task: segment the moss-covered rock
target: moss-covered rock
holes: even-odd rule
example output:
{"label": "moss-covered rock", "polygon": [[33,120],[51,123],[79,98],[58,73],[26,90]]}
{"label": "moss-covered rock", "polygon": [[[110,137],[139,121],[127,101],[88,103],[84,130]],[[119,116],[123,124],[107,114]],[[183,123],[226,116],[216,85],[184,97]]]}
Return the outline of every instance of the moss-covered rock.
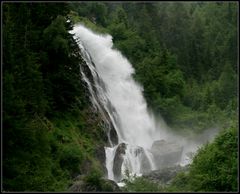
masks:
{"label": "moss-covered rock", "polygon": [[121,191],[117,184],[113,181],[108,179],[102,178],[100,173],[97,171],[92,171],[90,174],[86,175],[79,176],[75,179],[74,183],[70,186],[69,190],[75,192],[99,192],[103,191],[108,192],[114,192]]}

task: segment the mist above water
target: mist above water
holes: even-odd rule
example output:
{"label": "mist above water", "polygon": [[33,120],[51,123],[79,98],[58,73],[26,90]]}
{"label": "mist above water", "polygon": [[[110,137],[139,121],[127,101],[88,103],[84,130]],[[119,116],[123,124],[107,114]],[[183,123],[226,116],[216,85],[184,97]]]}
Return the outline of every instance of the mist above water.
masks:
{"label": "mist above water", "polygon": [[[117,133],[118,139],[118,144],[114,145],[109,137],[111,147],[105,147],[106,159],[106,167],[108,171],[108,178],[116,181],[116,179],[113,172],[114,160],[116,156],[116,150],[121,143],[125,143],[126,149],[120,158],[122,157],[123,161],[120,167],[123,175],[125,170],[128,170],[130,173],[139,174],[144,171],[143,166],[148,166],[148,171],[156,169],[154,158],[150,150],[154,141],[164,139],[168,141],[180,142],[178,144],[184,147],[181,161],[182,165],[187,163],[185,155],[188,152],[195,151],[202,142],[199,143],[195,140],[188,141],[185,138],[169,133],[163,121],[156,121],[152,113],[147,109],[147,105],[142,93],[143,89],[133,78],[134,69],[127,59],[117,50],[112,48],[113,44],[111,35],[103,35],[97,34],[82,25],[76,25],[72,31],[74,37],[78,42],[83,57],[87,63],[94,79],[94,83],[91,83],[81,68],[82,76],[85,82],[87,82],[89,90],[92,96],[92,103],[102,112],[100,104],[104,107],[110,118]],[[94,95],[93,86],[97,87],[97,93]],[[100,79],[104,83],[102,84],[98,83]],[[111,110],[108,105],[108,104],[111,104]]]}

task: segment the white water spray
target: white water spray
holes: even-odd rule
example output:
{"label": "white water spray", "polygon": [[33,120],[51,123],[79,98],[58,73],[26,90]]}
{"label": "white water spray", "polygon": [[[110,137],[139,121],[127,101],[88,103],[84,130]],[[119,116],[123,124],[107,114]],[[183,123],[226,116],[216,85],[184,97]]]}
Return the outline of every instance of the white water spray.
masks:
{"label": "white water spray", "polygon": [[[118,51],[112,48],[113,44],[111,35],[101,35],[93,32],[82,25],[76,25],[71,32],[78,43],[82,56],[91,72],[93,79],[91,82],[80,65],[80,69],[83,80],[87,83],[89,91],[91,95],[91,100],[94,106],[98,110],[109,125],[112,125],[116,131],[118,138],[118,145],[114,145],[111,139],[109,130],[107,134],[109,141],[110,147],[105,147],[106,161],[106,166],[108,173],[108,179],[119,181],[125,176],[124,172],[128,171],[130,174],[141,175],[147,168],[147,171],[155,170],[156,166],[152,152],[150,151],[152,145],[155,140],[168,139],[161,125],[156,125],[154,118],[152,113],[148,112],[146,103],[142,93],[142,87],[132,79],[132,74],[135,72],[132,66],[124,56]],[[117,179],[114,174],[114,160],[122,160],[120,168],[121,175],[120,179]],[[117,148],[124,143],[125,147],[124,154],[122,152],[119,158],[115,159]],[[187,144],[183,146],[189,147]],[[181,160],[185,160],[184,156]]]}
{"label": "white water spray", "polygon": [[[111,35],[105,35],[105,36],[96,34],[82,25],[76,25],[72,31],[76,38],[83,53],[85,53],[83,56],[88,65],[93,73],[93,76],[96,76],[96,72],[103,82],[106,88],[105,94],[100,94],[98,90],[98,95],[103,99],[102,102],[106,105],[104,98],[108,99],[115,110],[118,117],[118,125],[114,121],[115,128],[117,132],[119,143],[126,142],[126,153],[123,164],[123,168],[130,170],[133,173],[141,173],[141,163],[139,155],[134,154],[135,147],[140,146],[149,161],[152,171],[154,168],[154,162],[151,153],[147,150],[150,149],[152,144],[155,139],[159,139],[159,131],[157,131],[154,120],[147,111],[147,106],[142,94],[142,87],[133,80],[132,75],[135,72],[132,66],[124,56],[118,51],[112,48],[113,44]],[[113,180],[112,169],[112,161],[108,160],[113,160],[116,149],[112,148],[106,148],[106,166],[108,169],[108,178]],[[93,104],[101,110],[99,104],[95,98],[90,84],[88,84],[92,98]],[[111,111],[105,106],[108,111],[109,116],[113,118]],[[81,71],[86,82],[89,82],[83,72]],[[90,55],[92,61],[95,65],[95,68],[90,61]]]}

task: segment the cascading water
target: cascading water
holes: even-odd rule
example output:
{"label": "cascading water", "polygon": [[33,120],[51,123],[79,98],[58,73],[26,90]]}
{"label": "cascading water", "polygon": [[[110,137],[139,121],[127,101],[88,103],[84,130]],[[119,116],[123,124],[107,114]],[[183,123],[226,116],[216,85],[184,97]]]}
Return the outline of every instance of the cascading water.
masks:
{"label": "cascading water", "polygon": [[[89,68],[93,77],[94,81],[92,84],[81,68],[82,77],[88,85],[89,90],[91,94],[91,100],[94,105],[102,114],[104,116],[108,115],[109,119],[117,133],[118,138],[118,142],[114,145],[108,132],[110,147],[105,147],[106,159],[106,167],[108,171],[108,178],[119,182],[126,171],[132,174],[139,174],[147,170],[155,170],[155,165],[152,154],[150,150],[153,142],[160,138],[159,130],[156,129],[154,118],[149,114],[145,100],[142,94],[142,87],[132,79],[132,75],[134,71],[133,67],[123,55],[120,52],[113,48],[112,37],[109,35],[100,35],[93,32],[82,25],[76,25],[71,32],[78,43],[81,50],[81,53]],[[118,164],[119,169],[114,169],[114,163]],[[97,91],[93,91],[95,87]],[[120,174],[116,172],[120,170]]]}
{"label": "cascading water", "polygon": [[[205,142],[198,142],[195,140],[186,139],[171,133],[166,132],[163,119],[157,125],[151,112],[147,111],[147,106],[142,94],[142,87],[132,79],[132,75],[134,70],[128,61],[120,52],[113,48],[112,37],[109,35],[103,35],[97,34],[79,24],[74,27],[70,33],[74,34],[74,37],[78,44],[81,51],[81,55],[85,61],[87,65],[80,65],[81,76],[87,85],[93,106],[102,116],[109,142],[109,146],[105,147],[107,175],[108,179],[118,182],[128,174],[136,175],[178,164],[188,164],[186,154],[195,152],[198,146]],[[207,138],[203,133],[203,137],[195,137],[206,141],[213,139],[218,130],[207,130]]]}

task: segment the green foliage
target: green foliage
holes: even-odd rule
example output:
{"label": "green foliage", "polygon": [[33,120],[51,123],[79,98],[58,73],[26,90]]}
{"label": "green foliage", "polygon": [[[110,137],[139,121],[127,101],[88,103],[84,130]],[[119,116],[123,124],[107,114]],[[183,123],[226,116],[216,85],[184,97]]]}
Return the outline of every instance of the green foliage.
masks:
{"label": "green foliage", "polygon": [[[6,145],[4,151],[11,150],[10,152],[4,152],[4,164],[3,168],[4,178],[3,186],[4,190],[15,191],[34,191],[65,190],[67,182],[66,176],[63,171],[60,171],[61,177],[60,181],[58,180],[59,176],[55,176],[51,173],[54,166],[50,153],[51,150],[48,139],[48,129],[46,124],[41,117],[35,116],[35,118],[22,125],[11,125],[16,128],[14,132],[17,135],[9,134],[9,142],[4,141]],[[4,133],[4,135],[8,135],[8,133]]]}
{"label": "green foliage", "polygon": [[[88,109],[90,104],[87,98],[86,91],[80,78],[79,70],[79,66],[83,61],[79,54],[78,46],[74,41],[72,36],[68,32],[70,26],[66,22],[66,17],[69,12],[69,7],[64,3],[10,3],[4,2],[3,7],[3,127],[3,191],[67,191],[70,183],[75,176],[89,169],[83,167],[85,160],[90,161],[89,168],[93,165],[100,167],[92,151],[104,141],[102,137],[103,130],[96,124],[98,120],[92,117],[92,121],[87,121],[91,113]],[[93,135],[89,136],[88,135],[93,130]],[[94,134],[98,139],[93,138]]]}
{"label": "green foliage", "polygon": [[188,188],[188,184],[190,180],[190,178],[187,173],[181,172],[179,173],[178,173],[176,177],[173,180],[170,185],[171,186],[166,187],[165,190],[165,191],[169,192],[178,191],[190,191],[192,190]]}
{"label": "green foliage", "polygon": [[58,16],[43,32],[43,39],[46,44],[45,46],[47,46],[47,49],[51,50],[51,49],[55,51],[57,53],[63,52],[64,54],[69,53],[68,43],[66,39],[68,33],[65,27],[65,20],[63,16]]}
{"label": "green foliage", "polygon": [[237,77],[232,68],[229,64],[226,64],[224,67],[222,72],[219,78],[218,85],[219,83],[218,90],[218,96],[216,96],[216,103],[220,105],[218,106],[222,109],[224,109],[227,105],[231,99],[235,98],[237,95],[237,87],[236,89],[237,81]]}
{"label": "green foliage", "polygon": [[[108,11],[103,11],[102,15],[105,17],[105,25],[93,19],[97,13],[95,3],[90,4],[86,3],[76,4],[72,4],[74,10],[79,16],[83,16],[83,21],[87,19],[98,25],[89,25],[88,27],[100,32],[95,26],[104,26],[113,38],[114,46],[122,52],[130,61],[133,65],[136,71],[134,78],[142,84],[144,88],[144,95],[150,107],[158,114],[162,115],[169,125],[174,128],[179,125],[183,128],[187,128],[191,129],[193,125],[200,130],[215,123],[223,125],[227,118],[222,118],[227,115],[236,113],[236,108],[232,106],[237,97],[236,68],[237,61],[236,32],[237,27],[236,22],[236,3],[211,3],[207,4],[203,3],[140,3],[132,3],[104,3],[100,5]],[[219,113],[219,117],[211,115],[212,112]]]}
{"label": "green foliage", "polygon": [[[145,96],[149,106],[157,113],[163,116],[167,123],[175,129],[188,129],[186,133],[195,132],[200,132],[210,126],[230,126],[231,122],[236,123],[237,101],[237,76],[236,72],[237,62],[237,42],[236,3],[229,3],[192,3],[188,4],[180,3],[164,3],[140,4],[136,3],[118,4],[105,4],[108,8],[107,28],[113,37],[114,46],[120,50],[132,63],[136,71],[134,78],[143,85]],[[215,142],[201,149],[195,158],[189,173],[180,173],[169,187],[159,189],[163,191],[236,191],[237,185],[237,146],[236,135],[231,130],[227,130],[228,138],[222,133]],[[135,183],[127,182],[126,191],[159,191],[152,183],[142,179],[136,179]],[[234,149],[230,153],[228,147]]]}
{"label": "green foliage", "polygon": [[106,179],[103,178],[103,173],[96,167],[94,167],[83,179],[85,186],[85,187],[87,191],[96,192],[116,192],[117,190],[116,186],[112,183],[111,182],[110,180]]}
{"label": "green foliage", "polygon": [[132,192],[157,192],[162,191],[162,187],[157,184],[150,181],[141,177],[136,177],[134,180],[130,181],[131,180],[127,180],[125,181],[126,185],[123,187],[123,191]]}
{"label": "green foliage", "polygon": [[[114,45],[128,58],[133,65],[136,71],[134,78],[144,86],[144,94],[149,105],[156,113],[160,113],[171,127],[173,127],[180,124],[184,128],[190,128],[194,125],[200,129],[215,123],[224,123],[226,119],[221,119],[231,112],[237,112],[235,108],[231,110],[226,108],[227,106],[236,100],[237,94],[236,71],[234,72],[237,63],[236,46],[237,41],[230,43],[229,40],[236,40],[236,3],[224,3],[220,4],[214,3],[206,4],[202,3],[198,4],[192,3],[188,4],[182,3],[156,3],[146,4],[128,3],[126,4],[106,4],[109,9],[109,15],[107,23],[107,27],[113,38]],[[222,116],[218,117],[209,114],[214,108]],[[204,121],[207,125],[201,125]],[[183,116],[180,115],[183,110]]]}
{"label": "green foliage", "polygon": [[85,181],[87,185],[92,187],[93,189],[91,190],[96,191],[101,191],[102,189],[101,179],[102,175],[100,171],[96,169],[94,169],[85,177]]}
{"label": "green foliage", "polygon": [[[83,63],[76,43],[68,32],[71,27],[66,21],[68,17],[75,23],[80,22],[97,32],[110,33],[113,37],[114,47],[118,48],[130,61],[136,70],[134,78],[144,86],[144,95],[150,107],[158,114],[162,115],[169,125],[178,130],[189,128],[193,131],[199,132],[207,127],[217,125],[229,126],[237,123],[236,113],[237,109],[237,8],[236,2],[210,3],[129,3],[125,4],[96,2],[66,3],[10,3],[4,2],[2,7],[3,13],[3,38],[3,144],[4,149],[3,158],[3,187],[5,191],[66,191],[73,178],[79,173],[85,173],[90,169],[85,169],[84,162],[89,161],[96,168],[100,168],[100,164],[95,158],[94,149],[106,141],[103,129],[99,126],[100,118],[93,116],[89,110],[89,102],[79,75],[79,64]],[[179,174],[168,191],[180,190],[189,191],[237,191],[237,139],[236,128],[232,127],[221,134],[214,143],[202,148],[194,160],[189,174]],[[138,177],[135,183],[128,183],[129,189],[133,191],[158,191],[158,186]],[[100,180],[100,174],[94,172],[87,177],[87,182],[96,186],[96,190],[111,190],[108,184],[104,186]]]}
{"label": "green foliage", "polygon": [[172,191],[172,190],[179,191],[209,191],[213,192],[220,191],[237,191],[238,185],[237,177],[238,175],[238,158],[237,154],[238,146],[238,135],[236,127],[232,126],[232,127],[228,129],[221,132],[215,139],[212,143],[210,143],[198,150],[198,152],[193,159],[193,162],[190,166],[189,173],[184,173],[178,174],[176,178],[173,181],[171,185],[167,190]]}
{"label": "green foliage", "polygon": [[106,24],[106,19],[108,10],[105,4],[101,2],[93,2],[89,3],[85,2],[77,2],[79,3],[73,2],[75,3],[70,3],[69,5],[72,11],[74,11],[75,15],[79,15],[80,17],[89,18],[89,19],[91,22],[100,24],[101,26],[105,26]]}
{"label": "green foliage", "polygon": [[60,157],[60,164],[61,168],[69,170],[72,174],[73,172],[77,173],[79,172],[80,166],[83,158],[81,150],[74,144],[69,144],[69,145],[63,148]]}
{"label": "green foliage", "polygon": [[191,166],[190,176],[196,174],[202,174],[202,176],[196,177],[196,182],[201,182],[197,185],[195,185],[195,190],[202,190],[202,189],[210,191],[236,191],[237,189],[237,141],[238,137],[237,136],[237,132],[236,128],[231,128],[226,131],[222,132],[222,134],[216,138],[215,142],[211,145],[207,145],[204,149],[200,150],[198,155],[194,158],[192,168]]}
{"label": "green foliage", "polygon": [[69,16],[73,23],[76,24],[81,23],[85,25],[87,27],[91,29],[96,32],[98,32],[102,34],[104,34],[108,33],[108,30],[107,29],[97,25],[90,20],[90,19],[80,16],[79,16],[77,12],[71,11],[68,16]]}

